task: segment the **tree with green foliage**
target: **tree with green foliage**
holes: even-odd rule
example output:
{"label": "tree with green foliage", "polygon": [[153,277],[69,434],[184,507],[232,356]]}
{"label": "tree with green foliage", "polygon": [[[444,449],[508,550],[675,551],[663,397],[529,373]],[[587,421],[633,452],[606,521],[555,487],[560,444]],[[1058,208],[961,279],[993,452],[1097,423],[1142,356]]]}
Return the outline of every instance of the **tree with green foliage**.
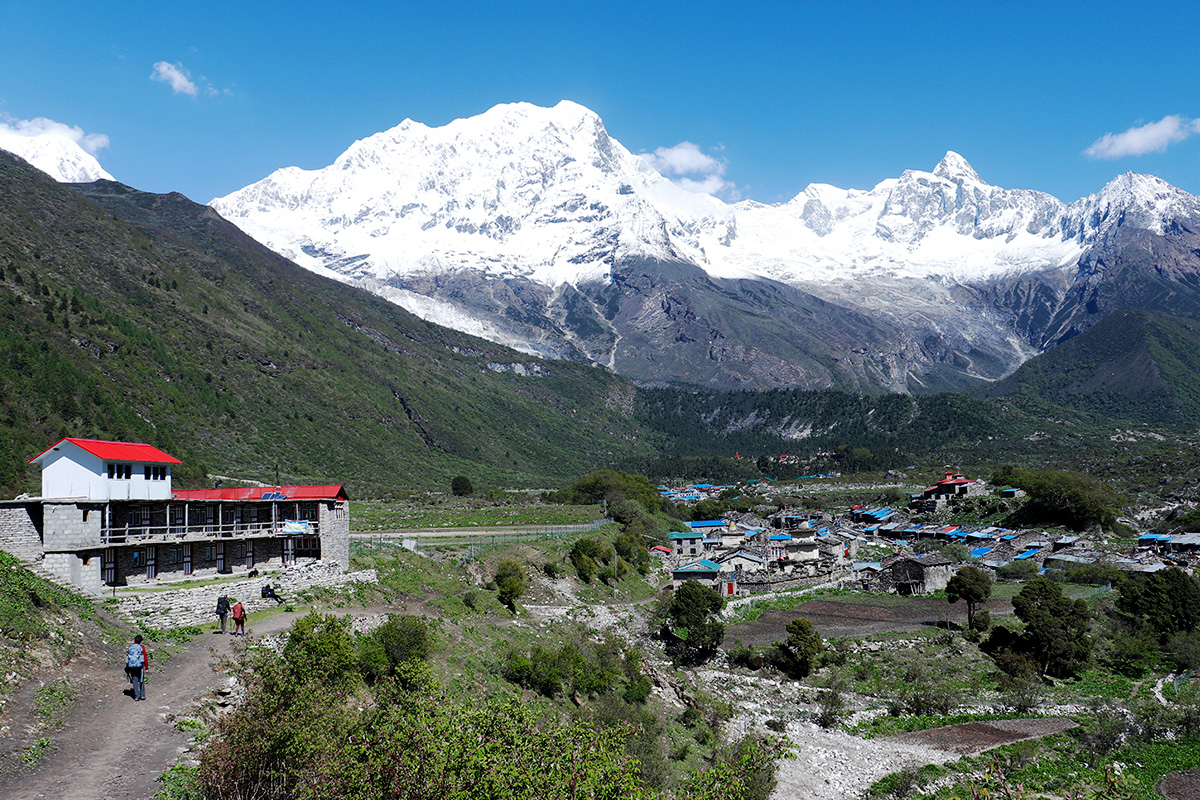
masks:
{"label": "tree with green foliage", "polygon": [[395,676],[403,665],[416,661],[425,661],[433,650],[433,634],[428,623],[424,618],[410,615],[389,615],[387,620],[379,627],[360,637],[358,644],[359,656],[359,667],[365,680],[372,684],[386,677]]}
{"label": "tree with green foliage", "polygon": [[717,590],[690,579],[676,589],[666,607],[667,626],[663,629],[668,638],[668,650],[674,659],[684,665],[694,665],[704,663],[715,654],[724,638],[724,625],[713,618],[715,614],[724,608],[725,600]]}
{"label": "tree with green foliage", "polygon": [[648,513],[662,510],[662,499],[657,487],[643,476],[614,470],[605,469],[592,472],[578,479],[560,491],[553,494],[552,499],[557,502],[576,504],[598,504],[604,501],[610,504],[615,504],[621,501],[634,501],[641,505]]}
{"label": "tree with green foliage", "polygon": [[576,541],[569,553],[569,558],[576,570],[578,577],[585,583],[590,583],[600,569],[602,564],[607,564],[613,557],[613,552],[598,540],[585,537]]}
{"label": "tree with green foliage", "polygon": [[469,478],[462,475],[458,475],[453,478],[451,482],[451,490],[453,495],[458,497],[469,496],[474,493],[474,488]]}
{"label": "tree with green foliage", "polygon": [[948,602],[954,605],[960,598],[966,602],[967,610],[967,627],[969,628],[974,617],[976,607],[984,603],[990,598],[992,590],[992,581],[986,572],[972,565],[966,565],[959,570],[949,581],[946,588]]}
{"label": "tree with green foliage", "polygon": [[785,641],[776,643],[776,648],[783,656],[784,665],[787,672],[798,677],[807,677],[813,670],[818,656],[825,649],[823,640],[809,619],[803,618],[795,618],[786,624],[785,631],[787,635]]}
{"label": "tree with green foliage", "polygon": [[1136,629],[1148,632],[1164,643],[1174,634],[1193,632],[1200,623],[1200,581],[1176,567],[1149,574],[1131,575],[1121,583],[1117,608]]}
{"label": "tree with green foliage", "polygon": [[1013,600],[1014,613],[1026,625],[1018,638],[1022,649],[1032,657],[1042,674],[1062,675],[1075,672],[1087,663],[1092,647],[1090,635],[1091,613],[1084,599],[1073,601],[1066,597],[1059,585],[1044,577],[1038,577],[1026,584]]}
{"label": "tree with green foliage", "polygon": [[512,613],[516,613],[516,600],[524,592],[526,577],[520,563],[513,559],[505,559],[498,564],[494,579],[498,589],[498,598]]}
{"label": "tree with green foliage", "polygon": [[1025,490],[1029,498],[1026,508],[1027,514],[1044,521],[1063,524],[1078,531],[1096,524],[1109,531],[1115,527],[1118,514],[1125,501],[1122,495],[1112,486],[1088,475],[1066,471],[1039,471],[1023,468],[1003,467],[994,474],[993,482],[998,485],[1014,486]]}
{"label": "tree with green foliage", "polygon": [[706,772],[694,774],[685,786],[680,796],[693,800],[767,800],[776,786],[775,771],[777,760],[782,757],[786,758],[787,740],[750,735],[746,737],[720,755],[716,762]]}

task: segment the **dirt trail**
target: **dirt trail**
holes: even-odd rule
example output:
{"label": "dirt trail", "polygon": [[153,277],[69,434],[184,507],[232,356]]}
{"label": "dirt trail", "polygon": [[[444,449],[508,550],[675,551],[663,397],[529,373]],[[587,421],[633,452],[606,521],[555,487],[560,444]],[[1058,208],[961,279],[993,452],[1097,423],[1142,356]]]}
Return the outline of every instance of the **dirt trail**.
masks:
{"label": "dirt trail", "polygon": [[7,800],[107,800],[152,798],[162,787],[155,779],[175,762],[188,741],[188,735],[175,729],[172,715],[182,714],[194,700],[220,687],[225,677],[217,671],[219,656],[228,655],[243,642],[253,643],[256,636],[283,632],[305,611],[278,613],[254,622],[246,639],[207,632],[184,647],[176,646],[168,659],[155,658],[153,645],[145,702],[135,702],[122,668],[124,645],[101,657],[87,653],[69,664],[63,672],[78,692],[61,728],[34,734],[34,738],[44,736],[54,743],[33,770],[0,776],[0,796]]}

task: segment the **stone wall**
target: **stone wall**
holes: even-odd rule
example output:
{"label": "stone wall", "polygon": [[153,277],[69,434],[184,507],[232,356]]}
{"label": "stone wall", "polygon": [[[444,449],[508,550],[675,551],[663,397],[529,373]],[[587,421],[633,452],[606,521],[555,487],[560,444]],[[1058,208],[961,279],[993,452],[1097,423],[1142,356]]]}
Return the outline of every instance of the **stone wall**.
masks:
{"label": "stone wall", "polygon": [[48,552],[70,552],[100,547],[103,515],[102,506],[92,503],[82,503],[70,502],[65,503],[47,502],[43,504],[44,524],[44,549]]}
{"label": "stone wall", "polygon": [[102,590],[101,552],[97,550],[76,553],[62,552],[46,553],[42,565],[43,569],[56,577],[60,583],[75,590],[97,596]]}
{"label": "stone wall", "polygon": [[322,555],[322,559],[331,559],[342,564],[349,564],[349,548],[350,534],[348,501],[343,501],[321,503],[319,507],[319,526]]}
{"label": "stone wall", "polygon": [[38,514],[37,523],[40,525],[41,503],[8,505],[0,506],[0,548],[27,563],[40,562],[43,552],[40,532],[32,514]]}
{"label": "stone wall", "polygon": [[272,583],[285,602],[291,602],[301,590],[313,587],[331,587],[360,583],[378,583],[375,570],[345,573],[340,563],[329,559],[293,567],[253,578],[198,587],[156,592],[120,598],[118,613],[136,623],[144,623],[148,628],[163,629],[182,626],[216,624],[215,608],[217,597],[222,593],[242,602],[248,613],[278,606],[274,600],[261,598],[261,588],[268,583]]}
{"label": "stone wall", "polygon": [[835,576],[828,574],[812,577],[804,577],[800,578],[790,577],[773,580],[740,580],[738,586],[741,593],[758,594],[803,588],[828,582]]}

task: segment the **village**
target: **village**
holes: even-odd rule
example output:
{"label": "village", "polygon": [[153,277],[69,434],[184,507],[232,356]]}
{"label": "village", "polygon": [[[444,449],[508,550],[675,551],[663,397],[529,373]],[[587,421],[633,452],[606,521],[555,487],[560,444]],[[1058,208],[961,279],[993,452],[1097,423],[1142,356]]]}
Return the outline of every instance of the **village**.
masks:
{"label": "village", "polygon": [[[1013,499],[1024,495],[1023,490],[1006,487],[994,489],[984,481],[951,472],[923,491],[910,496],[906,507],[856,505],[840,513],[783,509],[767,517],[734,512],[717,519],[690,522],[690,531],[671,533],[671,547],[653,547],[652,552],[669,561],[673,588],[693,579],[730,598],[832,583],[840,588],[911,595],[943,591],[952,576],[967,560],[996,579],[1005,568],[1028,577],[1049,569],[1065,569],[1089,565],[1105,565],[1127,572],[1151,573],[1173,566],[1192,567],[1200,550],[1200,533],[1142,534],[1134,551],[1115,552],[1086,536],[1047,532],[1043,530],[913,523],[910,518],[951,509],[961,498],[991,496]],[[659,487],[662,495],[677,503],[697,503],[736,487],[698,484],[684,487]]]}

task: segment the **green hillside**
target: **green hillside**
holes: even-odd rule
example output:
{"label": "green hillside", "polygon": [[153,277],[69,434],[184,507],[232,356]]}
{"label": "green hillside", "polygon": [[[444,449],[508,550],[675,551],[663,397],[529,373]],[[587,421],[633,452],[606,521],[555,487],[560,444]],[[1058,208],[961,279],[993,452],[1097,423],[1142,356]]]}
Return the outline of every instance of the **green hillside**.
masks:
{"label": "green hillside", "polygon": [[1123,308],[1112,313],[1084,333],[1027,362],[1007,379],[978,392],[981,397],[1020,397],[1118,419],[1154,424],[1200,423],[1200,322],[1161,313]]}
{"label": "green hillside", "polygon": [[[148,441],[183,459],[182,482],[198,483],[207,471],[247,479],[280,480],[345,482],[355,491],[447,487],[453,474],[468,474],[479,487],[547,485],[639,452],[638,428],[627,413],[635,390],[630,383],[599,369],[528,358],[505,348],[426,323],[382,299],[305,271],[254,242],[210,210],[176,194],[152,195],[110,182],[64,187],[4,152],[0,155],[0,486],[36,492],[38,476],[23,463],[63,435]],[[541,374],[522,375],[510,370],[515,366]]]}
{"label": "green hillside", "polygon": [[731,462],[729,456],[793,455],[837,451],[825,466],[847,472],[907,467],[912,462],[967,465],[1006,463],[1105,471],[1132,476],[1157,463],[1156,484],[1169,462],[1155,454],[1178,446],[1118,430],[1134,421],[1159,427],[1200,420],[1200,347],[1191,321],[1144,312],[1120,312],[986,390],[990,397],[863,395],[831,390],[751,392],[636,388],[630,381],[593,367],[540,360],[428,323],[369,293],[314,275],[259,245],[209,209],[176,194],[152,195],[110,182],[63,187],[14,158],[0,155],[0,489],[37,492],[39,475],[24,462],[63,435],[148,441],[181,458],[180,485],[199,485],[209,473],[251,480],[286,482],[345,482],[356,497],[417,489],[447,489],[453,475],[466,474],[477,488],[556,486],[594,469],[615,465],[657,477],[753,477],[761,473],[753,459]]}

